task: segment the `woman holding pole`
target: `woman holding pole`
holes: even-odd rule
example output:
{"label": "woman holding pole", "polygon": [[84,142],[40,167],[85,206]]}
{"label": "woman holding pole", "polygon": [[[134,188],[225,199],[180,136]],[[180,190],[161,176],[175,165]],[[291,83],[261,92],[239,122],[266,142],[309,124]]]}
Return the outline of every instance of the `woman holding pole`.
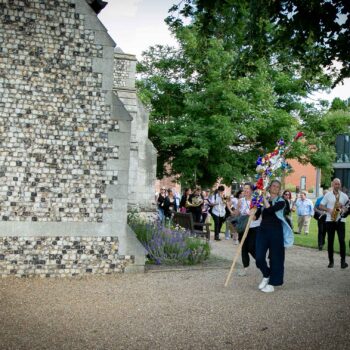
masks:
{"label": "woman holding pole", "polygon": [[[256,239],[256,264],[263,274],[263,280],[259,285],[259,289],[264,292],[273,292],[275,286],[279,286],[283,284],[284,272],[285,248],[285,242],[284,235],[292,235],[291,229],[285,219],[283,212],[285,205],[285,200],[281,197],[279,195],[281,188],[281,183],[277,180],[273,180],[270,185],[269,188],[270,197],[268,199],[264,193],[263,198],[264,209],[258,209],[256,216],[257,218],[261,213],[262,219],[259,232]],[[266,259],[266,254],[268,250],[270,262],[268,267]]]}

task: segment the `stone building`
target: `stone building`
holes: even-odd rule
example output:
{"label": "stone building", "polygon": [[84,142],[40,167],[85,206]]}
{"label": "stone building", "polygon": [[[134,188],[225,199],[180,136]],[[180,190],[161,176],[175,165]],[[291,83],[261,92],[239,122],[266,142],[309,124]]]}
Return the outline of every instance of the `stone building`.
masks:
{"label": "stone building", "polygon": [[148,131],[149,117],[143,105],[136,95],[135,81],[136,65],[136,58],[134,55],[126,54],[119,48],[115,48],[114,83],[113,87],[119,99],[132,118],[131,124],[129,182],[128,203],[129,209],[144,212],[152,212],[155,210],[154,201],[154,187],[156,180],[156,159],[157,155],[156,150],[151,142],[148,138]]}
{"label": "stone building", "polygon": [[116,45],[96,15],[107,3],[99,0],[0,0],[0,233],[0,275],[29,276],[33,275],[50,276],[80,275],[90,273],[113,273],[144,266],[144,251],[126,224],[128,202],[145,209],[153,199],[153,182],[155,178],[155,151],[147,136],[148,117],[137,98],[134,83],[135,57],[114,51]]}

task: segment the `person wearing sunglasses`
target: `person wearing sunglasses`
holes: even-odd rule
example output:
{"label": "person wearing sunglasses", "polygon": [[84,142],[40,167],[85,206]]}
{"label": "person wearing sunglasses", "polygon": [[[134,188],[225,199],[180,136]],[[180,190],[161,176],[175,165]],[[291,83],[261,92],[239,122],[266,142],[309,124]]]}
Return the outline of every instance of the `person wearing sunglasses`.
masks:
{"label": "person wearing sunglasses", "polygon": [[296,210],[294,209],[293,208],[292,195],[290,191],[289,190],[285,190],[282,195],[282,198],[285,200],[286,204],[284,208],[284,216],[289,226],[293,229],[292,218],[292,211]]}

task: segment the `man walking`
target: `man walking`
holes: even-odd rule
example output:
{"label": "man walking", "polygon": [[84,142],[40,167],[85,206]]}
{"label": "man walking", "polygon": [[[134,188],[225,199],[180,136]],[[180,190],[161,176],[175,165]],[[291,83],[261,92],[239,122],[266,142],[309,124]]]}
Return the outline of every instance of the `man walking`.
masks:
{"label": "man walking", "polygon": [[304,190],[300,194],[300,198],[296,201],[295,205],[297,209],[298,221],[298,234],[301,234],[302,229],[304,226],[304,232],[306,236],[309,232],[309,229],[311,217],[314,215],[314,207],[312,201],[307,198],[307,194]]}
{"label": "man walking", "polygon": [[323,190],[323,195],[317,199],[315,203],[314,210],[315,212],[314,217],[317,221],[318,229],[318,247],[321,252],[325,243],[326,229],[326,211],[320,209],[319,206],[326,193],[328,192],[327,190]]}
{"label": "man walking", "polygon": [[328,267],[333,269],[334,265],[334,243],[335,231],[337,231],[340,249],[341,263],[341,268],[344,269],[348,267],[348,265],[345,260],[346,253],[345,238],[345,223],[346,219],[340,217],[341,211],[343,207],[349,199],[347,195],[340,190],[341,186],[341,181],[336,177],[332,182],[332,190],[327,193],[322,200],[320,206],[319,206],[321,210],[325,210],[327,212],[326,223],[326,230],[328,237],[328,253],[329,263]]}

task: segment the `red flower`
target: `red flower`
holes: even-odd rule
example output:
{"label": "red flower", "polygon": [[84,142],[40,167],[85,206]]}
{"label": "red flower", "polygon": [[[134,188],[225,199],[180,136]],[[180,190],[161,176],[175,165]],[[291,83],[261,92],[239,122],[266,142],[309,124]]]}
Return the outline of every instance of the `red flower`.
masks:
{"label": "red flower", "polygon": [[299,131],[294,138],[294,141],[298,140],[300,137],[304,136],[304,133]]}
{"label": "red flower", "polygon": [[263,177],[259,178],[256,184],[257,189],[261,189],[262,190],[264,189],[263,178],[261,178]]}

